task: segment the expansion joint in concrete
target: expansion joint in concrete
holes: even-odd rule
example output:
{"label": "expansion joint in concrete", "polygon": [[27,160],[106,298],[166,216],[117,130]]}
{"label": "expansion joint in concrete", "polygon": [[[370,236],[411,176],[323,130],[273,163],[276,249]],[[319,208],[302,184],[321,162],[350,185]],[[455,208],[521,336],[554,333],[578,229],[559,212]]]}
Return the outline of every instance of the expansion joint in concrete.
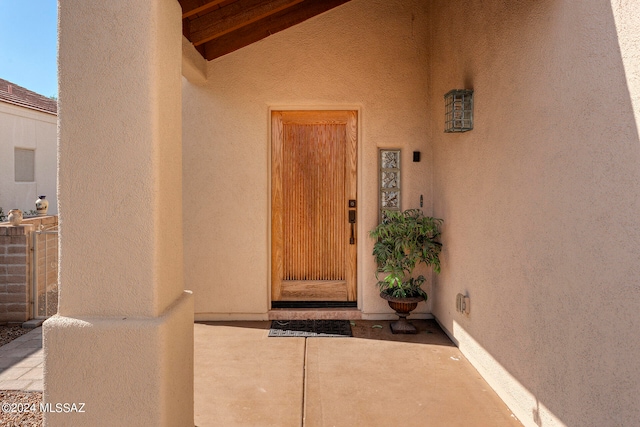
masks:
{"label": "expansion joint in concrete", "polygon": [[301,426],[304,427],[306,419],[306,408],[307,386],[307,342],[308,338],[304,338],[304,359],[303,366],[302,389],[302,412],[301,410],[302,415]]}

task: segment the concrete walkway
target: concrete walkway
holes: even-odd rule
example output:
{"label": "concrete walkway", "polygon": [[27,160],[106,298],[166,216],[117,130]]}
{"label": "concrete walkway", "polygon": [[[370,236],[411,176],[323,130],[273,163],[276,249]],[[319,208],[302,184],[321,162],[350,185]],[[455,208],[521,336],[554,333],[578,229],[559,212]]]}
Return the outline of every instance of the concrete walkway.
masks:
{"label": "concrete walkway", "polygon": [[[195,324],[194,391],[196,426],[322,427],[335,426],[365,426],[369,427],[397,425],[427,427],[454,426],[496,427],[521,425],[495,393],[466,360],[434,321],[413,321],[420,331],[417,335],[391,335],[388,323],[356,320],[352,338],[268,338],[269,322],[242,322]],[[43,363],[41,328],[37,328],[0,348],[0,390],[42,391]]]}
{"label": "concrete walkway", "polygon": [[0,348],[0,390],[10,390],[43,391],[43,363],[44,359],[42,347],[42,328],[39,327],[21,336]]}
{"label": "concrete walkway", "polygon": [[346,426],[390,426],[451,427],[455,426],[496,427],[521,425],[504,404],[442,331],[434,321],[413,321],[420,330],[418,335],[395,336],[390,333],[389,322],[355,321],[353,328],[354,338],[268,338],[269,322],[248,322],[195,324],[195,423],[197,427],[216,426],[260,426],[295,427]]}

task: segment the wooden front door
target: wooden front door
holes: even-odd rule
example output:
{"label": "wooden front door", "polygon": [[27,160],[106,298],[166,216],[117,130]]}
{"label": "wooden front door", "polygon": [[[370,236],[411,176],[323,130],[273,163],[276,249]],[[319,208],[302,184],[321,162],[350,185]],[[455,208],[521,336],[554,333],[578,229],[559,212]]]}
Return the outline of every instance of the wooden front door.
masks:
{"label": "wooden front door", "polygon": [[356,233],[357,185],[357,111],[272,111],[272,301],[356,301],[356,257],[357,237]]}

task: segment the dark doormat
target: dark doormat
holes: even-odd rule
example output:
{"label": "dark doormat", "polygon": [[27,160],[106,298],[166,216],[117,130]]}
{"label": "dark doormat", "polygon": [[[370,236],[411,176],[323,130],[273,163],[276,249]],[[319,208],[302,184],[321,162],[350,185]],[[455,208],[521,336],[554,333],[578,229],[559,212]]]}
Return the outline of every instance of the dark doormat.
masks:
{"label": "dark doormat", "polygon": [[351,326],[349,320],[274,320],[271,324],[271,328],[269,332],[269,337],[352,337]]}

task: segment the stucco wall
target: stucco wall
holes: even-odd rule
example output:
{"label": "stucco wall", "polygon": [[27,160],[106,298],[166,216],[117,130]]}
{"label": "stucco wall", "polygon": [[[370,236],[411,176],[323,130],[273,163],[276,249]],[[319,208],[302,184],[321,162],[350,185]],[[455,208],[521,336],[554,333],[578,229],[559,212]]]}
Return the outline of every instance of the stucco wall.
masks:
{"label": "stucco wall", "polygon": [[[269,305],[270,256],[269,235],[270,166],[269,109],[282,107],[359,109],[360,143],[359,162],[358,261],[359,305],[365,314],[393,313],[379,297],[375,285],[372,243],[367,231],[376,226],[378,197],[377,158],[379,146],[403,149],[403,208],[419,207],[420,194],[424,195],[426,214],[431,212],[431,153],[428,147],[427,84],[424,63],[427,35],[426,3],[419,0],[354,0],[346,4],[240,50],[208,63],[207,81],[202,87],[183,81],[183,119],[185,287],[194,291],[196,318],[225,318],[225,312],[236,318],[265,318]],[[412,163],[411,152],[422,151],[422,162]],[[428,303],[418,308],[423,313],[431,311]]]}
{"label": "stucco wall", "polygon": [[[640,372],[638,368],[640,308],[640,142],[637,134],[640,115],[640,11],[635,2],[585,1],[485,2],[484,1],[429,2],[431,41],[428,59],[434,155],[434,214],[445,218],[443,267],[434,287],[434,314],[459,343],[460,347],[526,426],[640,426]],[[475,89],[475,126],[472,132],[457,135],[443,134],[444,92],[464,87]],[[468,317],[455,312],[455,295],[459,292],[469,295],[472,309]]]}
{"label": "stucco wall", "polygon": [[[49,202],[48,214],[53,215],[58,213],[57,204],[57,116],[52,114],[0,102],[0,205],[6,215],[10,209],[16,208],[26,211],[35,210],[35,202],[39,195],[46,195]],[[15,182],[14,157],[14,148],[35,149],[35,182]]]}
{"label": "stucco wall", "polygon": [[[65,26],[60,26],[59,77],[61,81],[59,93],[60,140],[59,155],[61,254],[60,281],[61,285],[60,314],[66,316],[97,315],[110,316],[131,315],[158,316],[182,294],[183,282],[182,262],[181,169],[181,27],[176,17],[181,7],[173,0],[145,0],[132,6],[128,0],[119,0],[106,3],[81,2],[64,7]],[[109,25],[96,25],[96,32],[89,40],[78,36],[80,27],[72,23],[80,19],[86,27],[103,22]],[[99,247],[87,250],[87,232],[105,237]],[[127,21],[113,19],[127,9]],[[91,287],[87,282],[87,271],[91,271]]]}
{"label": "stucco wall", "polygon": [[[59,313],[43,323],[44,376],[44,400],[48,402],[85,402],[87,410],[84,414],[45,413],[45,426],[107,426],[122,425],[193,426],[193,301],[191,293],[183,290],[181,116],[181,9],[176,0],[114,0],[98,2],[80,1],[59,1],[59,150],[60,208]],[[129,408],[134,401],[136,410]]]}

